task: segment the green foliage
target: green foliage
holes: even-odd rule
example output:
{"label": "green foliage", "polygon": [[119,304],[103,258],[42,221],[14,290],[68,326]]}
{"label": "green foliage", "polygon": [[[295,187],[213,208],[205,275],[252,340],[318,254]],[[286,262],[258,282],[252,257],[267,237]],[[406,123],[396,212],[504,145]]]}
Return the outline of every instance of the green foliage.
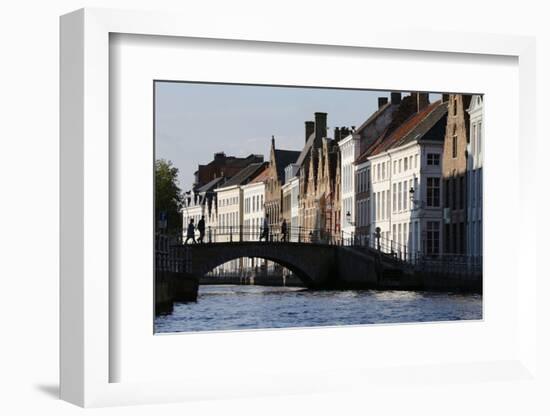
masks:
{"label": "green foliage", "polygon": [[183,199],[180,188],[177,185],[178,169],[172,165],[172,162],[163,159],[155,160],[155,213],[156,227],[160,216],[160,212],[165,212],[167,217],[167,233],[177,233],[182,227],[182,221],[181,212]]}

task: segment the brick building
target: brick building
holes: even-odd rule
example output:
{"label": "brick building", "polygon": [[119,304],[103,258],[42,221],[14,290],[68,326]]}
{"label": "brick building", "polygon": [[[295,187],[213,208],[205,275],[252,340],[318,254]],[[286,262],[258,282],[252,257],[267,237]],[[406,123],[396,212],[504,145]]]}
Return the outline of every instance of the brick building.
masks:
{"label": "brick building", "polygon": [[467,111],[471,100],[471,95],[455,94],[443,95],[448,104],[448,114],[442,161],[443,195],[443,216],[444,220],[443,233],[443,252],[449,254],[466,254],[466,235],[467,213],[466,205],[467,197],[467,163],[468,159],[467,150],[470,139],[470,126],[469,115]]}
{"label": "brick building", "polygon": [[299,182],[299,225],[308,236],[311,231],[311,238],[330,238],[339,235],[341,230],[341,207],[340,150],[337,144],[340,139],[349,133],[349,129],[343,127],[335,129],[335,139],[327,138],[327,113],[316,112],[314,121],[305,121],[306,143],[297,161]]}
{"label": "brick building", "polygon": [[270,152],[270,158],[265,181],[265,213],[268,217],[268,222],[273,233],[277,233],[282,220],[282,187],[285,182],[285,168],[289,165],[295,163],[301,153],[297,151],[278,149],[275,146],[275,138],[272,136]]}
{"label": "brick building", "polygon": [[263,155],[257,155],[251,154],[243,158],[232,156],[227,156],[224,152],[214,153],[214,157],[212,161],[205,165],[198,165],[198,170],[194,172],[195,178],[195,182],[193,185],[193,189],[197,189],[215,179],[220,177],[231,178],[244,168],[253,163],[259,163],[263,162]]}

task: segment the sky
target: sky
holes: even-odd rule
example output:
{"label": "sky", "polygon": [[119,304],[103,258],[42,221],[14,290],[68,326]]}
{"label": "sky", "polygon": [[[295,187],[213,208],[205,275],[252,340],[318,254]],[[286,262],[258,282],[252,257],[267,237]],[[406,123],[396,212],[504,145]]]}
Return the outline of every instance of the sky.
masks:
{"label": "sky", "polygon": [[155,157],[170,160],[179,171],[179,186],[184,191],[191,189],[198,164],[206,164],[212,160],[214,153],[223,151],[227,155],[242,157],[252,154],[264,154],[264,160],[268,160],[272,134],[277,148],[301,151],[305,141],[305,120],[314,120],[314,112],[327,112],[328,137],[332,137],[332,128],[344,126],[359,126],[377,109],[379,96],[389,97],[389,91],[380,91],[260,86],[225,84],[208,84],[177,82],[155,82]]}

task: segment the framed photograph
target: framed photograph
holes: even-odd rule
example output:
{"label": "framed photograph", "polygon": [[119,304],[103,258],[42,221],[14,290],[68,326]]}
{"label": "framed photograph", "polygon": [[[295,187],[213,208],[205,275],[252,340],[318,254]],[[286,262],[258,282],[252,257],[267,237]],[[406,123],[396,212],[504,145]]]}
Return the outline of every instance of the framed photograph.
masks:
{"label": "framed photograph", "polygon": [[[406,32],[376,28],[358,31],[279,31],[276,26],[251,27],[246,36],[234,34],[229,24],[207,29],[188,15],[85,9],[61,17],[61,398],[82,406],[94,406],[367,389],[374,392],[389,384],[402,392],[436,383],[536,380],[535,265],[527,259],[529,248],[502,236],[502,228],[535,242],[535,218],[526,214],[533,190],[529,178],[534,147],[517,145],[534,141],[533,113],[525,111],[535,94],[533,39],[501,35]],[[508,218],[519,218],[511,230]]]}

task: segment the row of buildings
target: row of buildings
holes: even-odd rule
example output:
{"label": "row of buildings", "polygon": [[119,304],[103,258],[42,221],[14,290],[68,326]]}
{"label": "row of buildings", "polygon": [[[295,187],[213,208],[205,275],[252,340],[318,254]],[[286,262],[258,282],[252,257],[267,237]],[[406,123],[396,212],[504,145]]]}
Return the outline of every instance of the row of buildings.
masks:
{"label": "row of buildings", "polygon": [[283,218],[287,224],[290,241],[320,241],[335,240],[345,244],[352,243],[373,244],[375,234],[379,234],[381,247],[411,260],[419,256],[464,255],[480,258],[482,253],[483,95],[443,94],[439,100],[430,103],[429,94],[415,92],[408,94],[392,92],[389,97],[379,97],[377,110],[358,126],[327,128],[327,113],[317,112],[312,121],[306,121],[303,142],[298,150],[279,150],[272,136],[268,161],[258,154],[238,159],[218,152],[210,163],[198,167],[193,188],[186,193],[183,215],[184,225],[193,217],[196,223],[204,215],[208,238],[222,241],[259,240],[264,217],[270,222],[270,238],[281,239],[280,229]]}

